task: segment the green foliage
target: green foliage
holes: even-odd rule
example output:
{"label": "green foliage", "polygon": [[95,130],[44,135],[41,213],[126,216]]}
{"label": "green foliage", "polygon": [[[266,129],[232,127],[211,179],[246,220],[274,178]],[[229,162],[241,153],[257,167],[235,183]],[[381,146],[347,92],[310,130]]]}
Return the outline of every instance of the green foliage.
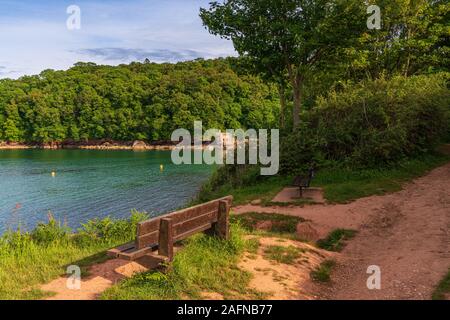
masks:
{"label": "green foliage", "polygon": [[186,240],[182,249],[175,255],[173,263],[167,267],[166,273],[154,271],[137,275],[114,286],[105,291],[102,296],[103,299],[131,300],[176,299],[199,299],[202,293],[209,292],[220,293],[225,299],[236,298],[259,298],[260,294],[247,287],[251,276],[237,267],[240,255],[247,249],[248,241],[244,239],[242,229],[236,224],[231,224],[231,238],[228,242],[217,238],[199,234]]}
{"label": "green foliage", "polygon": [[289,246],[288,247],[282,246],[269,246],[264,250],[264,254],[267,259],[278,262],[279,263],[292,265],[301,257],[301,253],[305,251],[298,248],[299,247]]}
{"label": "green foliage", "polygon": [[333,231],[324,239],[317,241],[317,244],[319,248],[324,249],[330,251],[334,251],[338,252],[342,250],[345,244],[345,241],[350,239],[354,237],[356,235],[356,231],[354,230],[341,229],[337,229]]}
{"label": "green foliage", "polygon": [[294,234],[298,223],[305,221],[302,217],[290,216],[280,214],[260,213],[252,212],[233,216],[232,217],[232,221],[238,221],[241,226],[250,232],[256,231],[256,227],[259,223],[267,221],[271,223],[270,229],[268,231],[270,232],[284,234],[282,233]]}
{"label": "green foliage", "polygon": [[431,151],[445,138],[449,125],[450,93],[447,87],[448,74],[438,74],[431,76],[395,77],[389,80],[383,78],[348,86],[340,92],[332,92],[326,97],[318,99],[316,108],[312,110],[299,130],[282,141],[281,154],[281,172],[286,173],[296,173],[304,170],[313,162],[322,166],[336,161],[358,167],[374,167],[397,162],[404,158]]}
{"label": "green foliage", "polygon": [[173,130],[180,128],[193,129],[193,120],[202,120],[204,126],[208,128],[226,129],[241,128],[271,128],[277,125],[279,111],[277,90],[273,85],[264,83],[259,77],[243,74],[238,75],[233,66],[233,59],[218,59],[216,60],[198,60],[174,64],[135,63],[117,66],[98,66],[92,63],[79,63],[67,71],[45,70],[38,76],[23,77],[18,80],[0,80],[0,140],[5,141],[47,144],[55,142],[108,139],[120,141],[147,140],[170,140]]}
{"label": "green foliage", "polygon": [[312,280],[319,282],[330,282],[331,280],[331,273],[336,264],[337,263],[333,260],[325,260],[319,267],[312,271],[310,275]]}
{"label": "green foliage", "polygon": [[433,1],[427,0],[371,0],[367,3],[378,5],[381,9],[382,26],[380,30],[371,30],[363,34],[359,41],[359,45],[347,49],[344,53],[354,58],[347,66],[348,71],[363,77],[369,76],[375,79],[384,73],[389,74],[401,74],[407,76],[422,73],[430,73],[442,71],[449,71],[450,58],[449,35],[450,7],[447,0],[437,0]]}
{"label": "green foliage", "polygon": [[248,59],[255,73],[261,73],[267,78],[277,81],[280,88],[285,88],[287,81],[293,90],[293,124],[295,128],[298,124],[304,86],[316,71],[317,67],[335,57],[340,48],[344,48],[355,43],[365,28],[365,16],[364,3],[356,0],[320,0],[314,1],[292,0],[283,1],[277,0],[228,0],[221,2],[215,1],[210,3],[208,8],[202,8],[200,14],[204,24],[212,34],[231,39],[236,50]]}
{"label": "green foliage", "polygon": [[448,273],[442,280],[437,287],[433,293],[432,298],[434,300],[447,300],[450,296],[450,268],[448,272]]}
{"label": "green foliage", "polygon": [[146,220],[149,216],[147,214],[138,212],[133,209],[130,220],[115,220],[109,217],[105,218],[101,220],[97,219],[91,220],[84,224],[82,224],[82,228],[78,232],[76,236],[78,237],[77,242],[81,238],[102,241],[106,243],[114,243],[121,239],[125,241],[132,239],[135,234],[138,222]]}
{"label": "green foliage", "polygon": [[147,217],[135,212],[129,220],[115,220],[107,219],[88,223],[89,228],[82,228],[79,234],[72,234],[68,228],[51,218],[48,224],[39,224],[37,228],[31,232],[9,231],[0,237],[0,299],[38,299],[48,294],[38,290],[38,285],[51,280],[65,273],[65,268],[69,263],[83,267],[92,262],[105,260],[105,256],[102,252],[112,247],[131,241],[135,238],[135,229],[138,221]]}
{"label": "green foliage", "polygon": [[246,170],[242,170],[240,175],[235,174],[237,166],[227,165],[218,168],[211,178],[203,185],[194,203],[200,203],[215,199],[232,194],[234,197],[233,203],[236,205],[246,203],[250,201],[259,199],[263,202],[270,202],[289,182],[289,177],[276,176],[270,177],[259,175],[259,168],[256,176],[252,166],[248,174]]}
{"label": "green foliage", "polygon": [[52,217],[50,215],[48,224],[39,223],[35,229],[31,233],[31,239],[38,244],[43,246],[58,242],[66,243],[69,239],[70,229],[65,226],[62,226],[60,222],[57,221]]}
{"label": "green foliage", "polygon": [[400,161],[395,164],[376,168],[354,169],[348,167],[338,166],[323,168],[317,172],[313,185],[320,186],[324,189],[324,194],[327,201],[334,203],[345,203],[360,198],[372,195],[382,195],[389,192],[401,191],[403,183],[423,175],[434,168],[449,162],[450,157],[445,155],[432,153],[409,159]]}

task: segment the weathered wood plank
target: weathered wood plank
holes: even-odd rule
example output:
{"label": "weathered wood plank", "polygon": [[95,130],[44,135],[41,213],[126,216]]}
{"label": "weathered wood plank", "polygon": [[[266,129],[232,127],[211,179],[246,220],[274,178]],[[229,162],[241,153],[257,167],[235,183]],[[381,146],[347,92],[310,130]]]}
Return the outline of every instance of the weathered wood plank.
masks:
{"label": "weathered wood plank", "polygon": [[157,244],[159,239],[159,231],[155,231],[155,232],[150,233],[140,236],[136,238],[136,247],[139,249],[141,249],[146,247],[150,245]]}
{"label": "weathered wood plank", "polygon": [[142,222],[138,224],[136,241],[108,251],[109,255],[127,260],[135,260],[145,255],[150,254],[157,249],[160,256],[166,256],[171,261],[173,257],[173,243],[177,241],[182,240],[194,234],[205,231],[210,229],[214,234],[224,239],[229,239],[229,213],[233,198],[229,196],[206,203]]}
{"label": "weathered wood plank", "polygon": [[156,218],[155,218],[139,223],[137,229],[137,235],[139,236],[154,232],[159,230],[159,223],[160,217]]}
{"label": "weathered wood plank", "polygon": [[159,221],[162,217],[167,218],[171,218],[175,224],[181,222],[181,221],[190,219],[208,212],[218,210],[219,202],[221,200],[229,202],[231,205],[233,197],[229,196],[192,207],[171,213],[163,216],[151,219],[140,223],[140,227],[141,235],[148,233],[153,231],[153,227],[159,226]]}
{"label": "weathered wood plank", "polygon": [[194,234],[202,232],[212,228],[212,224],[210,223],[209,223],[202,226],[200,226],[194,229],[189,230],[189,231],[182,234],[177,235],[179,236],[174,237],[174,242],[179,241],[187,238]]}
{"label": "weathered wood plank", "polygon": [[131,242],[126,244],[125,244],[115,248],[110,249],[107,251],[107,255],[111,257],[117,257],[117,256],[119,253],[128,251],[133,249],[137,247],[136,246],[135,242]]}
{"label": "weathered wood plank", "polygon": [[174,225],[174,236],[177,236],[199,227],[207,224],[211,224],[217,221],[218,213],[217,211],[212,211],[188,220],[180,222],[180,223]]}
{"label": "weathered wood plank", "polygon": [[173,232],[173,220],[169,218],[163,218],[160,220],[159,241],[158,255],[167,257],[170,262],[173,258],[173,245],[174,241]]}
{"label": "weathered wood plank", "polygon": [[152,252],[153,252],[154,248],[150,247],[148,247],[141,249],[137,249],[133,251],[121,252],[119,252],[116,257],[124,260],[133,261],[143,256]]}
{"label": "weathered wood plank", "polygon": [[216,236],[217,236],[222,239],[228,240],[229,238],[229,215],[230,207],[231,207],[229,202],[222,200],[220,201],[219,202],[219,209],[217,223],[214,224],[215,232]]}

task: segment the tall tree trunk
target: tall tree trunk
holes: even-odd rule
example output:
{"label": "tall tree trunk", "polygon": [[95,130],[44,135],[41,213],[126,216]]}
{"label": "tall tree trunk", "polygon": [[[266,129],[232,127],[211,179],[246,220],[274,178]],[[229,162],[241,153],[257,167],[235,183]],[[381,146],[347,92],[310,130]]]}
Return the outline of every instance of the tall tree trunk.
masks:
{"label": "tall tree trunk", "polygon": [[293,83],[293,98],[294,102],[293,109],[293,128],[294,130],[298,128],[300,121],[300,113],[302,101],[302,80],[300,76],[301,75],[297,75]]}
{"label": "tall tree trunk", "polygon": [[280,128],[284,128],[285,126],[285,117],[286,103],[285,88],[285,84],[283,83],[279,85],[280,104]]}

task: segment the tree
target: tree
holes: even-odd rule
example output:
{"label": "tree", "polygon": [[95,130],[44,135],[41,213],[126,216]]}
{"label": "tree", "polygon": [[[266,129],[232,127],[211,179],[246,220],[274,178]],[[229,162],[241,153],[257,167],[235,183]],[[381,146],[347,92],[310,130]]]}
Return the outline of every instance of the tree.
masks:
{"label": "tree", "polygon": [[298,127],[302,101],[304,84],[315,71],[316,66],[323,61],[334,62],[328,60],[339,48],[353,45],[366,27],[366,8],[363,1],[357,0],[227,0],[223,3],[211,2],[209,9],[201,8],[200,15],[204,24],[211,33],[233,41],[234,46],[238,53],[257,62],[256,68],[259,73],[264,69],[279,81],[281,89],[286,73],[293,91],[293,122],[294,128]]}
{"label": "tree", "polygon": [[390,76],[396,74],[407,76],[424,73],[447,71],[450,64],[450,7],[447,0],[370,0],[369,3],[378,5],[381,9],[381,20],[382,24],[380,30],[368,30],[362,34],[358,45],[354,47],[350,55],[353,55],[353,63],[346,63],[354,73],[356,81],[364,78],[375,79],[384,74]]}

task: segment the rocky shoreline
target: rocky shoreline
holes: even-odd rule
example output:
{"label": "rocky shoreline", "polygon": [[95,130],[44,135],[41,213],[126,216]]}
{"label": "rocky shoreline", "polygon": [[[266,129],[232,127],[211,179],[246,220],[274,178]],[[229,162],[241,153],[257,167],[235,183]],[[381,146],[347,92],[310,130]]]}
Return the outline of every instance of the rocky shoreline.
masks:
{"label": "rocky shoreline", "polygon": [[[94,150],[130,150],[141,151],[164,150],[172,150],[176,147],[177,143],[164,141],[165,142],[157,142],[147,143],[143,141],[125,142],[119,142],[107,140],[101,140],[97,141],[75,142],[52,143],[46,144],[30,144],[14,143],[0,142],[0,150],[14,150],[37,149],[55,150],[62,149],[71,149]],[[204,143],[202,147],[206,147],[209,143]]]}

